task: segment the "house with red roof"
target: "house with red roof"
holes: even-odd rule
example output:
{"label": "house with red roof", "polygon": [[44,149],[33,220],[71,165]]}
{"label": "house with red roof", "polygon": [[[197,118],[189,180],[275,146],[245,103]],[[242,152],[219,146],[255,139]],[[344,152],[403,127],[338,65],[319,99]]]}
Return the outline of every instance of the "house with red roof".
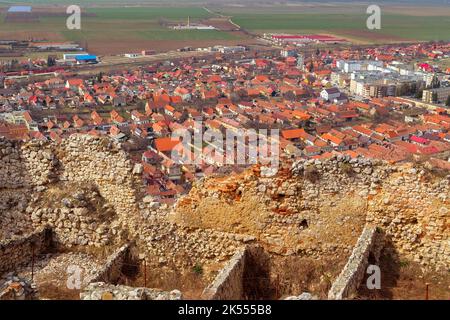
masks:
{"label": "house with red roof", "polygon": [[410,142],[421,146],[428,145],[430,142],[430,140],[426,139],[425,138],[414,135],[410,137]]}
{"label": "house with red roof", "polygon": [[291,140],[300,140],[300,139],[305,137],[306,135],[306,133],[304,129],[302,128],[298,129],[293,129],[283,130],[282,129],[281,134],[284,139]]}

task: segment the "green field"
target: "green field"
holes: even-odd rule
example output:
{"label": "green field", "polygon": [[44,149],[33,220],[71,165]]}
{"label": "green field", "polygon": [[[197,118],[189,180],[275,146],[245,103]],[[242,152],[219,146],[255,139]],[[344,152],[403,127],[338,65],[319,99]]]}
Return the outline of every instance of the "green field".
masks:
{"label": "green field", "polygon": [[[121,8],[117,7],[101,8],[85,8],[87,13],[96,15],[81,16],[81,30],[70,30],[66,28],[66,16],[52,17],[41,17],[38,23],[8,23],[4,21],[5,14],[0,15],[0,39],[13,39],[18,37],[22,39],[36,39],[54,41],[77,41],[84,45],[88,42],[89,48],[101,54],[106,54],[109,50],[113,53],[122,52],[126,49],[130,50],[149,49],[164,50],[173,48],[179,42],[181,46],[189,45],[189,41],[197,42],[208,41],[239,40],[239,37],[231,33],[214,30],[174,30],[168,27],[163,23],[186,23],[188,15],[193,23],[212,16],[207,11],[199,7],[131,7]],[[170,40],[173,44],[167,44]],[[113,49],[117,44],[117,50]]]}
{"label": "green field", "polygon": [[[185,23],[188,16],[195,22],[216,17],[199,6],[133,7],[86,7],[84,11],[95,16],[81,16],[81,30],[67,30],[66,25],[66,17],[41,17],[38,23],[5,23],[4,14],[0,15],[0,39],[35,39],[53,41],[77,41],[83,46],[88,44],[89,50],[99,54],[118,53],[145,49],[168,50],[183,46],[205,46],[229,41],[234,42],[245,41],[246,35],[214,30],[174,30],[167,27],[167,23]],[[367,15],[361,6],[349,7],[336,7],[336,14],[328,7],[309,7],[307,14],[298,8],[274,7],[219,8],[214,11],[229,16],[236,23],[246,30],[254,34],[269,32],[308,33],[323,33],[332,34],[359,42],[374,43],[439,40],[450,40],[450,13],[444,8],[441,16],[439,10],[433,7],[428,16],[420,7],[401,14],[388,10],[382,14],[382,29],[373,31],[366,29]],[[103,0],[95,4],[119,3],[118,0]],[[0,2],[4,9],[7,1]],[[72,1],[62,0],[64,4]]]}
{"label": "green field", "polygon": [[363,40],[383,41],[387,39],[398,40],[402,39],[409,40],[450,40],[450,16],[418,16],[404,15],[382,14],[381,24],[381,30],[368,30],[366,26],[366,20],[369,15],[360,14],[284,14],[242,13],[244,14],[235,13],[233,16],[233,21],[245,29],[251,31],[260,33],[265,32],[292,32],[305,33],[314,32],[331,33]]}
{"label": "green field", "polygon": [[154,20],[162,17],[171,20],[186,20],[188,16],[195,19],[200,18],[206,18],[211,15],[205,10],[199,7],[181,7],[177,8],[169,7],[130,7],[122,8],[113,7],[109,8],[89,8],[85,11],[98,15],[94,18],[111,21],[116,20],[127,20],[131,21],[138,20]]}

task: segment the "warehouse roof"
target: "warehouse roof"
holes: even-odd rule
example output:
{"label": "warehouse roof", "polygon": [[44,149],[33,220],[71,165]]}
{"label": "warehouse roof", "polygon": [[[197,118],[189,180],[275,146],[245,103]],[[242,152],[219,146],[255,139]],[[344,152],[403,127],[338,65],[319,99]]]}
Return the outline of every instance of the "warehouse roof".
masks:
{"label": "warehouse roof", "polygon": [[8,12],[12,13],[27,12],[29,12],[28,13],[32,11],[32,7],[30,6],[11,6],[8,10]]}
{"label": "warehouse roof", "polygon": [[74,57],[76,60],[97,60],[97,56],[95,55],[78,55]]}

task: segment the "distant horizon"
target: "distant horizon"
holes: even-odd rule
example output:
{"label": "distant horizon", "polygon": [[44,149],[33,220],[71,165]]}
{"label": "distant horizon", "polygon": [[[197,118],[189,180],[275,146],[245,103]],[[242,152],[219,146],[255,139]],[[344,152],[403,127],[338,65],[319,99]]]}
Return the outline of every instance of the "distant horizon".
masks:
{"label": "distant horizon", "polygon": [[[125,6],[129,4],[138,5],[168,5],[173,6],[178,4],[182,6],[187,5],[214,5],[232,6],[239,5],[266,6],[270,5],[277,6],[285,6],[291,4],[299,4],[303,3],[308,4],[316,4],[320,6],[328,4],[351,3],[362,4],[401,4],[422,5],[426,6],[431,4],[435,5],[450,6],[450,0],[429,0],[425,1],[421,0],[374,0],[370,1],[366,0],[342,0],[324,1],[320,2],[316,0],[289,0],[281,4],[273,5],[273,1],[265,0],[244,0],[236,1],[214,0],[205,0],[201,1],[191,0],[111,0],[76,0],[77,4],[83,5],[110,4],[119,4]],[[49,4],[54,5],[65,5],[74,1],[64,0],[9,0],[5,1],[0,1],[0,6],[27,5],[31,4],[38,5],[45,5]]]}

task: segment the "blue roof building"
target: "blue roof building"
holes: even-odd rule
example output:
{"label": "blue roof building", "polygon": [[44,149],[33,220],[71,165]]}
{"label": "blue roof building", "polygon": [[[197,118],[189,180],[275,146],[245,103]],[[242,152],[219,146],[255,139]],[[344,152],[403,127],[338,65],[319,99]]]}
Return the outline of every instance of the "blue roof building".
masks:
{"label": "blue roof building", "polygon": [[75,55],[75,57],[74,58],[77,63],[97,63],[98,61],[98,59],[96,55]]}
{"label": "blue roof building", "polygon": [[97,60],[97,56],[95,55],[76,55],[75,58],[75,60],[85,61],[88,60]]}
{"label": "blue roof building", "polygon": [[8,13],[31,13],[32,11],[32,7],[30,6],[12,6],[8,9]]}

